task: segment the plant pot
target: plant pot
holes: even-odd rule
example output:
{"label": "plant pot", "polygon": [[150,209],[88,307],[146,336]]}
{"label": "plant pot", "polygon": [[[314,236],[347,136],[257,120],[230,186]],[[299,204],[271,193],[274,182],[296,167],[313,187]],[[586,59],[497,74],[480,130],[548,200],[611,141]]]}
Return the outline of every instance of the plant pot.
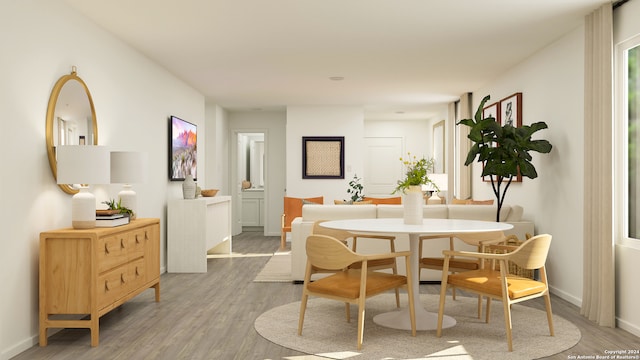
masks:
{"label": "plant pot", "polygon": [[410,186],[404,193],[403,205],[404,207],[403,212],[404,224],[419,225],[423,223],[423,210],[424,200],[422,191],[421,186]]}

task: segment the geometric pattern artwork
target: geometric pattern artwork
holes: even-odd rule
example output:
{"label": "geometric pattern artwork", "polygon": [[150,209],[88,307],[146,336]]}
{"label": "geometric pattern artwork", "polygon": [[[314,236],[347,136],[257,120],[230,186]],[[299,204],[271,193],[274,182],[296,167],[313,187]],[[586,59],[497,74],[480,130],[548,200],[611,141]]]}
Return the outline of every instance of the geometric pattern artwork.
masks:
{"label": "geometric pattern artwork", "polygon": [[303,137],[303,178],[337,178],[344,179],[344,137]]}

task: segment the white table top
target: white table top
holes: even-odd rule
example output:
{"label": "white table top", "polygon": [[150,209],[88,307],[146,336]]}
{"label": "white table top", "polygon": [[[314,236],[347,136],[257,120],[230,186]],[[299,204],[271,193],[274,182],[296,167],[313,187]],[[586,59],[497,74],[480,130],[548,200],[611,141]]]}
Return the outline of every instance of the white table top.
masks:
{"label": "white table top", "polygon": [[322,222],[320,226],[333,229],[362,232],[389,233],[424,234],[445,234],[466,233],[492,231],[502,231],[512,229],[513,225],[508,223],[458,219],[423,219],[423,224],[419,225],[412,225],[404,224],[403,218],[377,218],[375,219],[358,219],[336,220]]}

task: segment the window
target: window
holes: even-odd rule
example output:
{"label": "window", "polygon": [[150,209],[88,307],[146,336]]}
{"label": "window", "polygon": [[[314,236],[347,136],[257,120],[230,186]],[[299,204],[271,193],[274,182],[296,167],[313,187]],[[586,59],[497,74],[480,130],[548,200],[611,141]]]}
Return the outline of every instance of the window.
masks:
{"label": "window", "polygon": [[638,175],[640,170],[640,65],[640,45],[627,49],[627,78],[627,91],[626,102],[627,110],[626,125],[628,137],[627,149],[628,183],[628,236],[631,238],[640,239],[640,179]]}
{"label": "window", "polygon": [[620,200],[620,215],[623,225],[620,229],[622,237],[628,239],[640,239],[640,35],[618,44],[616,55],[618,59],[617,68],[618,91],[616,116],[618,127],[617,134],[619,140],[615,142],[620,145],[617,161],[620,167],[619,174],[624,174],[617,184],[620,190],[617,195]]}

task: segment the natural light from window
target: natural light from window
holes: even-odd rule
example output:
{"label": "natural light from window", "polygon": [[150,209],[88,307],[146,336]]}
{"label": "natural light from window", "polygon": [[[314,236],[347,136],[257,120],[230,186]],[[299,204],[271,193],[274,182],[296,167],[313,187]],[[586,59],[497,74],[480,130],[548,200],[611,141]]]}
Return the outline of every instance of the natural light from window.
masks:
{"label": "natural light from window", "polygon": [[639,130],[640,108],[640,45],[627,50],[627,97],[626,101],[628,114],[627,119],[628,143],[627,153],[628,159],[628,235],[631,238],[640,239],[640,183],[638,173],[640,170],[640,128]]}

